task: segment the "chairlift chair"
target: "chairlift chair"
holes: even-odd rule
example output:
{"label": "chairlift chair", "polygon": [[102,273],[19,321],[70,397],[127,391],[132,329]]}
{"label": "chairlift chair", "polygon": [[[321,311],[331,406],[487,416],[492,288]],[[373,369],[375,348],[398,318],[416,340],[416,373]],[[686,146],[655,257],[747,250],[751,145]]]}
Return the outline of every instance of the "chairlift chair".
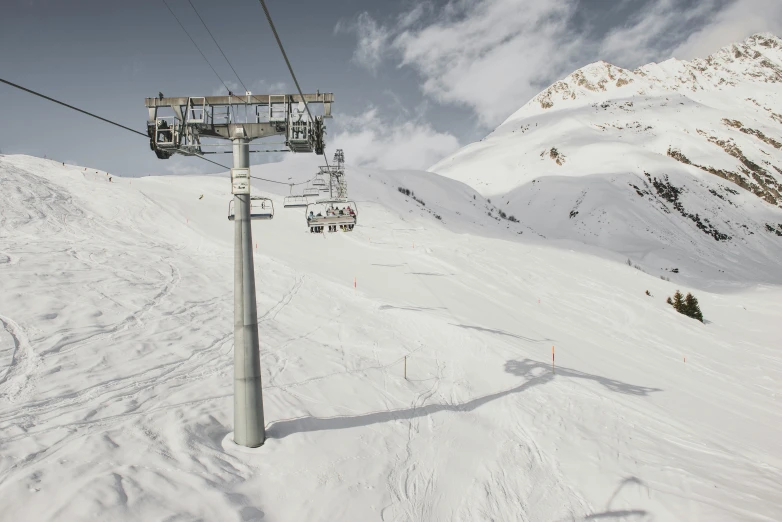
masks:
{"label": "chairlift chair", "polygon": [[178,146],[179,128],[179,120],[174,116],[160,116],[156,118],[155,123],[154,137],[155,145],[159,148],[175,148]]}
{"label": "chairlift chair", "polygon": [[290,194],[284,198],[283,204],[284,208],[306,207],[308,203],[307,197],[303,195],[295,195],[292,193],[293,191],[294,184],[290,184]]}
{"label": "chairlift chair", "polygon": [[[347,232],[352,231],[357,222],[358,209],[354,201],[345,199],[325,199],[309,204],[305,211],[305,217],[311,233],[319,233],[324,231],[335,232],[339,230]],[[338,212],[334,215],[328,211],[334,209]],[[340,210],[344,211],[342,215],[338,214]],[[352,213],[347,210],[352,209]]]}
{"label": "chairlift chair", "polygon": [[[250,201],[250,220],[266,220],[273,219],[274,215],[274,209],[273,202],[271,199],[258,196],[251,196]],[[234,201],[233,199],[229,202],[228,215],[228,220],[232,221],[235,219],[234,210]]]}
{"label": "chairlift chair", "polygon": [[292,152],[312,152],[314,147],[314,137],[313,133],[312,122],[307,119],[302,119],[298,121],[290,121],[288,124],[288,129],[287,144]]}
{"label": "chairlift chair", "polygon": [[284,208],[306,207],[308,203],[306,196],[300,195],[291,195],[285,197],[283,203]]}

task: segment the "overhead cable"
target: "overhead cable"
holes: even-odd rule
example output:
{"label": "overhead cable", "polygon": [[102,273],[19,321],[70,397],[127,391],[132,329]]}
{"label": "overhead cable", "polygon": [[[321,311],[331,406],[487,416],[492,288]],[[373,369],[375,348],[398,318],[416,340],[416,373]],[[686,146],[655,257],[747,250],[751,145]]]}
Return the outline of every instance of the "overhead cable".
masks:
{"label": "overhead cable", "polygon": [[268,179],[262,178],[255,176],[250,176],[250,178],[269,182],[274,183],[287,185],[291,186],[295,186],[304,184],[308,183],[314,179],[314,177],[308,180],[307,180],[297,183],[282,182]]}
{"label": "overhead cable", "polygon": [[[0,78],[0,82],[1,82],[34,95],[76,111],[131,132],[138,135],[148,138],[147,134],[107,119],[92,113],[55,99],[17,84]],[[229,167],[208,159],[198,154],[192,153],[191,155],[199,158],[219,166],[228,170]]]}
{"label": "overhead cable", "polygon": [[214,68],[206,57],[190,34],[179,19],[174,12],[167,3],[166,0],[162,0],[165,5],[181,27],[198,51],[214,73],[227,90],[230,91],[230,89],[223,80]]}
{"label": "overhead cable", "polygon": [[[290,149],[265,149],[263,150],[250,150],[249,153],[257,153],[278,152],[290,152]],[[205,151],[207,152],[202,152],[202,154],[233,154],[233,151]]]}
{"label": "overhead cable", "polygon": [[[283,46],[266,4],[265,0],[259,0],[265,13],[268,22],[277,42],[295,85],[301,98],[305,105],[305,107],[311,121],[315,121],[312,115],[299,84]],[[327,167],[329,167],[327,156],[325,152],[325,146],[324,149],[324,157]]]}
{"label": "overhead cable", "polygon": [[247,93],[249,90],[243,82],[235,69],[217,41],[209,29],[207,25],[196,8],[193,4],[192,1],[188,0],[188,2],[196,14],[206,30],[209,35],[234,73],[239,82],[242,86]]}
{"label": "overhead cable", "polygon": [[147,137],[147,134],[128,127],[91,113],[55,99],[32,90],[6,80],[0,78],[0,81],[11,86],[58,104],[87,115],[105,122],[116,126],[142,136]]}

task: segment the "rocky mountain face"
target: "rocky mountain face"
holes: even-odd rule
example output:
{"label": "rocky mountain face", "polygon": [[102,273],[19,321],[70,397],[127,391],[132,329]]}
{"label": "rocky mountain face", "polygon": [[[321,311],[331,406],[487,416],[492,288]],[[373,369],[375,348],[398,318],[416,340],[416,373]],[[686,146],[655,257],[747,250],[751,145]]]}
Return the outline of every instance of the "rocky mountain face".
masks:
{"label": "rocky mountain face", "polygon": [[649,64],[632,71],[603,62],[591,63],[541,92],[481,141],[468,145],[429,170],[462,181],[491,199],[503,213],[523,222],[534,236],[575,241],[631,257],[642,269],[662,275],[676,265],[686,265],[690,275],[731,281],[782,282],[782,274],[777,267],[782,256],[782,39],[760,33],[705,58],[691,61],[672,60]]}

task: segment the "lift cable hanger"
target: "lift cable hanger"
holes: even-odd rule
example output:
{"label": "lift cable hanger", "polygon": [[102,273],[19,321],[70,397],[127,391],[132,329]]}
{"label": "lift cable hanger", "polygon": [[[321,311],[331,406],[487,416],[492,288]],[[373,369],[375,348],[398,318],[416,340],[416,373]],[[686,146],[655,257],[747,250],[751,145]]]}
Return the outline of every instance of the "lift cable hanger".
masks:
{"label": "lift cable hanger", "polygon": [[[16,88],[47,100],[84,114],[102,121],[147,138],[148,135],[139,131],[102,117],[45,95],[1,78],[0,81],[1,82]],[[191,155],[219,166],[223,168],[227,169],[230,168],[226,166],[206,158],[199,154],[191,153]]]}

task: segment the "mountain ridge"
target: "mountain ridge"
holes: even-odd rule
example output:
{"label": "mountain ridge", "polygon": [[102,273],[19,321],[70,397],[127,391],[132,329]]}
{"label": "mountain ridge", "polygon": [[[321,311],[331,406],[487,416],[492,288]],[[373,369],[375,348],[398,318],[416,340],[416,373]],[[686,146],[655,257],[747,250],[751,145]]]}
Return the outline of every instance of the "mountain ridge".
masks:
{"label": "mountain ridge", "polygon": [[512,216],[544,238],[573,240],[626,255],[644,269],[656,272],[681,265],[718,280],[731,271],[737,277],[751,266],[760,276],[757,282],[782,283],[782,274],[775,266],[782,255],[782,40],[772,35],[754,35],[743,42],[724,48],[709,57],[686,62],[674,59],[628,71],[600,61],[582,68],[542,91],[483,139],[464,147],[428,170],[462,182],[495,201],[506,216]]}
{"label": "mountain ridge", "polygon": [[[576,100],[591,92],[609,92],[614,89],[622,89],[626,93],[632,92],[642,96],[647,94],[645,87],[656,87],[665,90],[687,89],[692,91],[713,89],[725,86],[736,86],[736,75],[742,72],[749,81],[782,82],[782,40],[769,33],[759,33],[747,38],[744,42],[728,45],[704,59],[698,58],[690,61],[671,58],[659,63],[653,62],[631,70],[600,60],[579,68],[565,78],[556,82],[537,95],[518,111],[507,118],[501,125],[513,120],[527,108],[538,104],[543,110],[560,107],[563,101]],[[638,87],[637,79],[647,79],[652,85]],[[744,71],[735,70],[744,67]],[[771,56],[763,52],[770,52]]]}

